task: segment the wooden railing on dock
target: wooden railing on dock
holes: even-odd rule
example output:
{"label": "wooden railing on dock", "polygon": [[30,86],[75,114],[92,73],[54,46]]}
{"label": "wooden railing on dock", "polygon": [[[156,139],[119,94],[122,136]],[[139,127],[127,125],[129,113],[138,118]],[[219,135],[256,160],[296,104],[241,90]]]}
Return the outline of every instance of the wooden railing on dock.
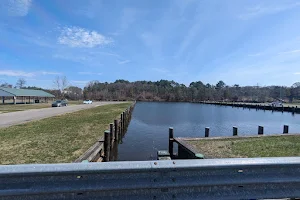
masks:
{"label": "wooden railing on dock", "polygon": [[[247,136],[238,136],[238,128],[234,126],[233,129],[232,136],[220,137],[209,137],[210,132],[210,128],[206,126],[205,130],[204,137],[195,138],[187,137],[174,137],[174,130],[171,126],[169,129],[169,152],[171,159],[203,159],[205,155],[203,155],[192,146],[186,141],[197,140],[209,140],[222,139],[243,138],[256,138],[260,137],[285,136],[296,136],[294,135],[300,136],[300,134],[288,134],[289,132],[289,126],[284,124],[282,133],[269,135],[264,135],[264,127],[262,126],[258,126],[258,130],[257,135]],[[178,143],[178,152],[174,154],[174,143]]]}
{"label": "wooden railing on dock", "polygon": [[275,111],[286,112],[290,112],[294,114],[296,113],[300,113],[300,107],[296,106],[274,106],[262,104],[248,103],[241,103],[227,102],[223,102],[205,101],[201,101],[197,103],[206,104],[207,104],[223,106],[239,107],[244,109],[248,108],[249,109],[264,110]]}
{"label": "wooden railing on dock", "polygon": [[109,125],[109,130],[104,131],[104,136],[103,136],[92,146],[83,154],[77,159],[73,162],[79,163],[77,162],[102,162],[102,161],[106,162],[116,160],[117,151],[118,145],[121,141],[125,134],[127,130],[136,102],[135,102],[130,106],[125,110],[125,111],[120,114],[120,118],[116,119],[111,123]]}

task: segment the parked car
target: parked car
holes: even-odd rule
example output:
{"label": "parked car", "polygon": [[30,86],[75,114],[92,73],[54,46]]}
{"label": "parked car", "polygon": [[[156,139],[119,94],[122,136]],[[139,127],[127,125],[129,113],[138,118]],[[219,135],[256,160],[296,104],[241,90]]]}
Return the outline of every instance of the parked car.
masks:
{"label": "parked car", "polygon": [[84,99],[83,104],[92,104],[92,101],[90,100],[85,100]]}
{"label": "parked car", "polygon": [[277,107],[281,107],[284,105],[280,102],[273,102],[268,104],[270,105],[268,106]]}
{"label": "parked car", "polygon": [[52,107],[61,107],[69,105],[68,104],[68,102],[64,100],[58,100],[52,103]]}

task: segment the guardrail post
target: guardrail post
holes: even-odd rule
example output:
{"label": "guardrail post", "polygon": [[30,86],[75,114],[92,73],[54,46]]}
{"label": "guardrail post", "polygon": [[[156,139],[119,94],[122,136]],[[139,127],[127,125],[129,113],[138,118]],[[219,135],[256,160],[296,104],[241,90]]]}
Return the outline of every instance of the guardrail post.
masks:
{"label": "guardrail post", "polygon": [[237,136],[238,134],[238,128],[234,126],[233,129],[233,136]]}
{"label": "guardrail post", "polygon": [[170,156],[172,159],[174,155],[173,148],[173,143],[174,135],[174,131],[173,127],[170,127],[169,130],[169,150]]}
{"label": "guardrail post", "polygon": [[104,162],[108,162],[110,157],[110,131],[108,130],[107,129],[104,133]]}
{"label": "guardrail post", "polygon": [[114,135],[115,141],[118,141],[119,140],[118,135],[118,121],[116,118],[114,121],[114,127],[115,127],[114,131]]}
{"label": "guardrail post", "polygon": [[284,125],[283,132],[283,134],[288,134],[289,130],[289,126],[288,125]]}
{"label": "guardrail post", "polygon": [[209,137],[210,128],[208,127],[206,127],[205,130],[205,137]]}
{"label": "guardrail post", "polygon": [[259,135],[263,135],[264,133],[264,127],[262,126],[258,126],[258,133]]}

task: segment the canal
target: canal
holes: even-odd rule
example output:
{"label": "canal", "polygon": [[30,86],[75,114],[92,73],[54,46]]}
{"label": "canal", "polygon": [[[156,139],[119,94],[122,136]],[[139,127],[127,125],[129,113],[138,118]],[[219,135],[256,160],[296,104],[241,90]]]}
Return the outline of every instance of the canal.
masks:
{"label": "canal", "polygon": [[265,134],[283,133],[283,125],[290,125],[289,133],[300,133],[300,115],[296,114],[267,111],[251,109],[235,108],[224,106],[220,106],[192,103],[177,103],[155,102],[138,102],[135,107],[127,132],[118,148],[118,161],[154,160],[158,150],[168,150],[168,127],[174,127],[174,133],[175,137],[204,137],[204,133],[205,127],[210,127],[210,137],[219,136],[232,136],[232,127],[237,126],[239,130],[239,135],[250,135],[257,134],[258,125],[264,126],[264,130]]}

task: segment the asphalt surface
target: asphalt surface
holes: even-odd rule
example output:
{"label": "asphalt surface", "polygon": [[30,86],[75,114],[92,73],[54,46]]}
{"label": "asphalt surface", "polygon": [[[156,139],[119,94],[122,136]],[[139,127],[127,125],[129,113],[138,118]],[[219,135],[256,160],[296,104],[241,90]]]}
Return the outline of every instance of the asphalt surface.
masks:
{"label": "asphalt surface", "polygon": [[8,113],[4,113],[0,114],[0,128],[4,127],[8,127],[14,125],[20,124],[32,121],[38,120],[55,116],[63,114],[68,113],[76,112],[77,111],[91,108],[110,104],[118,104],[121,102],[93,102],[93,104],[85,105],[70,105],[66,107],[60,107],[36,109],[21,111]]}

